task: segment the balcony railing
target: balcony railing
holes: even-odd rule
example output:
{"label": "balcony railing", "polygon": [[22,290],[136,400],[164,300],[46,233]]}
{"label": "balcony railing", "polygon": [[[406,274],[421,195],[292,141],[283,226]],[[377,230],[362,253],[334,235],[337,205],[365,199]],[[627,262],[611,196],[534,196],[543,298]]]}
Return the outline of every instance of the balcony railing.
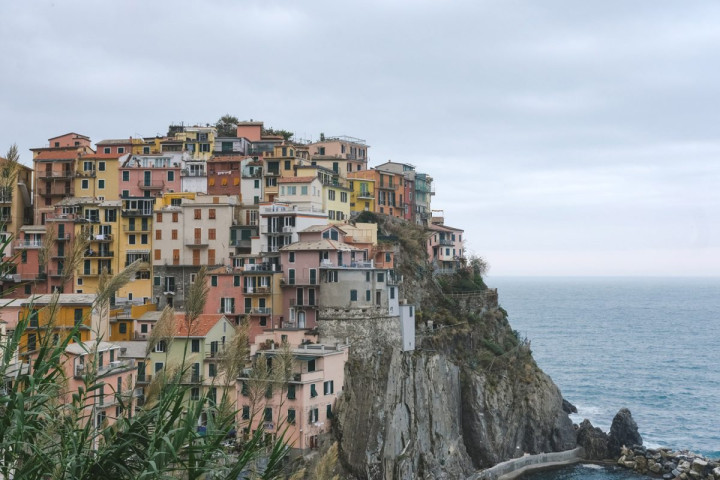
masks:
{"label": "balcony railing", "polygon": [[271,308],[263,307],[260,307],[256,308],[246,308],[245,311],[246,314],[257,315],[270,315],[272,314],[272,310]]}
{"label": "balcony railing", "polygon": [[324,379],[324,370],[317,370],[312,372],[298,373],[294,373],[292,381],[301,383],[321,381]]}
{"label": "balcony railing", "polygon": [[446,246],[453,247],[455,244],[455,242],[449,239],[442,239],[439,241],[439,245],[442,246]]}
{"label": "balcony railing", "polygon": [[189,247],[190,248],[204,248],[208,246],[208,241],[204,240],[200,238],[193,238],[195,239],[185,241],[185,246]]}
{"label": "balcony railing", "polygon": [[358,198],[363,199],[374,199],[374,194],[368,191],[360,191],[357,195]]}
{"label": "balcony railing", "polygon": [[0,214],[0,222],[7,223],[13,222],[12,221],[12,215],[10,214]]}
{"label": "balcony railing", "polygon": [[114,252],[105,250],[95,251],[92,250],[85,253],[84,257],[87,258],[91,257],[96,258],[113,258],[114,256]]}
{"label": "balcony railing", "polygon": [[38,173],[38,178],[46,179],[59,178],[70,178],[73,176],[73,172],[69,170],[59,171],[46,171]]}
{"label": "balcony railing", "polygon": [[291,298],[290,301],[290,306],[295,307],[317,307],[317,303],[313,299],[312,303],[309,299],[301,299],[300,303],[299,301],[295,298]]}
{"label": "balcony railing", "polygon": [[142,374],[137,376],[137,383],[140,384],[149,384],[152,380],[152,375],[146,375]]}
{"label": "balcony railing", "polygon": [[320,265],[320,268],[334,268],[332,269],[340,268],[345,269],[360,268],[365,269],[370,268],[374,268],[374,260],[366,261],[352,261],[348,263],[340,265],[337,265],[332,262],[328,260],[323,260]]}
{"label": "balcony railing", "polygon": [[104,269],[84,269],[78,272],[79,277],[80,276],[97,276],[104,272],[110,275],[114,274],[113,273],[112,269],[108,269],[102,268]]}
{"label": "balcony railing", "polygon": [[153,213],[152,210],[147,209],[122,209],[122,216],[129,217],[151,217]]}
{"label": "balcony railing", "polygon": [[94,235],[89,237],[90,242],[108,242],[112,241],[112,235],[110,234],[100,234],[98,235]]}
{"label": "balcony railing", "polygon": [[207,174],[205,170],[199,170],[201,171],[184,169],[180,171],[182,176],[191,177],[205,177]]}
{"label": "balcony railing", "polygon": [[160,190],[164,188],[165,187],[165,183],[164,181],[156,182],[150,182],[138,181],[138,187],[142,190]]}
{"label": "balcony railing", "polygon": [[183,375],[181,379],[181,383],[186,384],[197,384],[202,383],[203,379],[203,376],[199,374],[194,373],[190,373],[190,374]]}
{"label": "balcony railing", "polygon": [[21,239],[16,241],[15,246],[17,248],[29,249],[36,248],[40,248],[43,246],[43,242],[39,240],[25,240]]}
{"label": "balcony railing", "polygon": [[94,170],[86,170],[84,171],[79,171],[75,173],[76,177],[85,178],[92,178],[96,177],[96,171]]}

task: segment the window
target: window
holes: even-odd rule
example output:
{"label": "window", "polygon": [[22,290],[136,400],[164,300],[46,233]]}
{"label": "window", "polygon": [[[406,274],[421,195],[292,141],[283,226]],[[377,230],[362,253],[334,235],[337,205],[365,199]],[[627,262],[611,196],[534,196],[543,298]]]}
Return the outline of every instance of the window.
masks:
{"label": "window", "polygon": [[157,373],[161,371],[163,367],[163,363],[161,362],[156,362],[154,366],[154,370],[156,374]]}
{"label": "window", "polygon": [[191,342],[191,352],[195,352],[196,353],[200,351],[200,340],[198,339],[192,339]]}
{"label": "window", "polygon": [[119,154],[123,154],[125,152],[125,148],[123,147],[118,147],[117,152]]}
{"label": "window", "polygon": [[127,190],[122,190],[122,197],[124,198],[128,198],[129,196],[129,191]]}
{"label": "window", "polygon": [[248,406],[243,406],[242,409],[242,419],[245,420],[249,420],[250,416],[250,407]]}
{"label": "window", "polygon": [[111,148],[109,147],[104,147],[103,152],[105,154],[110,154],[111,152]]}
{"label": "window", "polygon": [[308,187],[306,186],[301,186],[301,195],[307,195],[308,193]]}
{"label": "window", "polygon": [[128,239],[128,243],[132,245],[136,244],[136,235],[132,234],[133,235],[129,235]]}
{"label": "window", "polygon": [[167,174],[167,180],[170,182],[174,181],[174,177],[175,173],[174,171],[168,171]]}
{"label": "window", "polygon": [[309,414],[309,423],[316,423],[318,420],[318,409],[316,408],[312,408],[314,409],[310,409]]}
{"label": "window", "polygon": [[162,240],[162,231],[160,230],[156,230],[156,234],[155,239],[158,240]]}
{"label": "window", "polygon": [[119,324],[119,333],[122,334],[126,334],[127,332],[127,324],[123,322]]}
{"label": "window", "polygon": [[287,398],[292,400],[297,398],[296,397],[296,385],[294,384],[288,384],[287,387]]}
{"label": "window", "polygon": [[28,351],[32,351],[36,350],[36,334],[28,334],[27,345],[27,349]]}
{"label": "window", "polygon": [[175,212],[173,213],[172,214],[172,222],[177,223],[178,221],[178,214],[179,213]]}
{"label": "window", "polygon": [[318,396],[318,395],[315,384],[311,384],[310,387],[310,397],[313,398]]}
{"label": "window", "polygon": [[209,377],[216,377],[217,373],[217,365],[213,363],[210,363],[208,373]]}
{"label": "window", "polygon": [[215,219],[216,217],[216,209],[214,208],[210,208],[209,211],[209,218],[211,219]]}
{"label": "window", "polygon": [[201,215],[201,209],[194,209],[194,219],[198,220],[202,218]]}
{"label": "window", "polygon": [[[158,276],[154,276],[154,286],[161,286],[161,278],[163,277]],[[155,250],[157,258],[158,257],[159,257],[160,250]]]}
{"label": "window", "polygon": [[[166,344],[165,340],[159,340],[156,345],[155,348],[155,352],[159,353],[163,353],[166,352]],[[156,371],[158,370],[156,367]]]}
{"label": "window", "polygon": [[316,360],[314,359],[310,360],[308,360],[308,372],[314,372],[316,368]]}
{"label": "window", "polygon": [[156,222],[161,223],[163,219],[163,214],[161,212],[157,212],[159,213],[156,213]]}
{"label": "window", "polygon": [[103,179],[99,179],[98,182],[98,188],[100,189],[104,189],[105,187],[105,180]]}
{"label": "window", "polygon": [[341,192],[340,195],[340,201],[344,203],[347,203],[348,199],[347,196],[347,192]]}
{"label": "window", "polygon": [[[142,324],[141,327],[141,333],[145,334],[148,333],[148,325],[146,324]],[[155,277],[158,278],[160,277]]]}
{"label": "window", "polygon": [[390,299],[394,299],[395,297],[395,289],[396,288],[392,287],[390,289]]}
{"label": "window", "polygon": [[332,406],[331,404],[327,404],[326,409],[326,417],[327,419],[331,419],[333,417],[332,410]]}
{"label": "window", "polygon": [[337,269],[332,271],[328,271],[327,274],[327,282],[330,283],[337,283],[338,281],[338,273]]}
{"label": "window", "polygon": [[208,239],[211,240],[215,240],[216,238],[216,229],[214,228],[210,228],[208,231]]}
{"label": "window", "polygon": [[241,278],[239,275],[235,275],[233,279],[233,286],[237,287],[241,285]]}
{"label": "window", "polygon": [[386,254],[385,252],[385,263],[390,263],[391,261],[391,255],[388,251]]}
{"label": "window", "polygon": [[244,380],[241,384],[241,394],[244,396],[249,396],[249,389],[247,384]]}
{"label": "window", "polygon": [[[161,260],[161,250],[159,249],[155,249],[154,252],[154,259],[157,260]],[[160,277],[155,277],[158,278]]]}
{"label": "window", "polygon": [[333,190],[328,190],[328,198],[329,200],[334,201],[335,199],[335,191]]}
{"label": "window", "polygon": [[216,253],[214,249],[209,249],[208,252],[208,264],[211,265],[215,265],[216,261],[215,260],[215,253]]}
{"label": "window", "polygon": [[324,395],[334,394],[334,383],[331,379],[330,381],[325,381],[324,384]]}
{"label": "window", "polygon": [[104,161],[100,161],[99,163],[98,161],[98,170],[101,171],[105,171],[106,169],[106,163]]}
{"label": "window", "polygon": [[294,285],[295,283],[295,269],[289,269],[288,272],[288,284],[290,285]]}
{"label": "window", "polygon": [[78,325],[82,323],[83,317],[83,313],[82,309],[77,308],[79,309],[74,309],[74,319],[75,325]]}
{"label": "window", "polygon": [[211,278],[211,286],[216,287],[218,284],[218,279],[217,275],[212,275]]}
{"label": "window", "polygon": [[199,388],[200,387],[195,387],[191,388],[191,400],[194,401],[198,401],[200,397]]}
{"label": "window", "polygon": [[141,244],[146,245],[148,244],[148,235],[146,234],[142,234],[141,237]]}
{"label": "window", "polygon": [[83,179],[81,183],[81,188],[84,189],[88,189],[89,187],[89,180],[85,179]]}
{"label": "window", "polygon": [[294,263],[295,261],[295,252],[289,252],[289,263]]}
{"label": "window", "polygon": [[366,301],[368,301],[368,303],[371,299],[371,292],[370,290],[366,290]]}
{"label": "window", "polygon": [[264,421],[268,422],[272,422],[272,408],[270,407],[266,407],[264,411]]}
{"label": "window", "polygon": [[128,182],[129,180],[129,171],[123,171],[122,174],[122,181],[124,182]]}
{"label": "window", "polygon": [[143,154],[149,154],[150,152],[150,147],[144,146],[143,149]]}
{"label": "window", "polygon": [[295,409],[288,409],[287,416],[287,422],[290,424],[295,424],[296,422],[296,414]]}
{"label": "window", "polygon": [[171,232],[171,239],[173,240],[177,240],[178,238],[178,231],[177,229],[173,229]]}
{"label": "window", "polygon": [[381,283],[384,282],[384,272],[378,272],[377,275],[377,282]]}
{"label": "window", "polygon": [[358,296],[357,294],[357,290],[353,290],[355,289],[351,290],[350,291],[350,301],[357,301]]}
{"label": "window", "polygon": [[292,167],[291,162],[290,160],[285,160],[284,163],[284,170],[291,170]]}

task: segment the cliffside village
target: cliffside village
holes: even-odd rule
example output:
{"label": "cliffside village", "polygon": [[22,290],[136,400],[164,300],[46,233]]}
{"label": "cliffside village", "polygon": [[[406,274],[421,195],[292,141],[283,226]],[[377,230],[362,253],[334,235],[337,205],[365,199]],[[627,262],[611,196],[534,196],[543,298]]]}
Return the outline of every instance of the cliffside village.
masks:
{"label": "cliffside village", "polygon": [[[394,271],[397,242],[379,236],[376,223],[351,221],[366,211],[422,225],[426,231],[428,259],[438,273],[453,272],[463,255],[463,230],[447,226],[430,206],[434,190],[431,176],[406,163],[387,162],[368,168],[368,146],[364,140],[347,136],[323,137],[314,142],[294,142],[266,132],[262,122],[239,122],[235,136],[218,136],[215,127],[171,126],[167,136],[101,140],[92,147],[90,138],[73,132],[50,139],[47,146],[32,149],[34,169],[18,164],[12,182],[0,187],[0,220],[6,245],[4,256],[16,265],[0,279],[3,302],[0,317],[3,336],[13,331],[22,317],[30,319],[5,384],[30,364],[43,336],[58,336],[79,323],[81,344],[72,342],[65,352],[69,394],[77,389],[91,362],[106,384],[92,408],[98,426],[143,406],[153,376],[188,352],[189,373],[181,380],[189,385],[188,402],[206,394],[215,399],[227,393],[237,404],[239,427],[254,429],[261,423],[272,434],[281,422],[294,449],[305,450],[317,446],[319,436],[329,431],[337,397],[342,393],[350,343],[346,336],[317,334],[323,322],[349,322],[370,316],[396,332],[398,349],[415,349],[415,310],[400,297],[401,277]],[[229,392],[217,381],[219,360],[243,319],[248,322],[251,356],[263,352],[270,360],[282,344],[289,344],[293,355],[293,376],[286,389],[264,397],[261,415],[251,415],[246,372],[232,382]],[[96,297],[103,272],[113,276],[137,260],[143,261],[133,280],[119,290],[108,309],[97,308]],[[202,266],[207,266],[208,298],[203,312],[190,328],[183,318],[186,295]],[[147,342],[166,305],[176,310],[174,341],[160,341],[147,353]],[[76,238],[88,243],[77,269],[69,272],[65,264]],[[52,326],[49,308],[54,291],[60,294]],[[132,400],[124,412],[118,401],[120,394]],[[9,162],[0,160],[0,173],[7,178]]]}

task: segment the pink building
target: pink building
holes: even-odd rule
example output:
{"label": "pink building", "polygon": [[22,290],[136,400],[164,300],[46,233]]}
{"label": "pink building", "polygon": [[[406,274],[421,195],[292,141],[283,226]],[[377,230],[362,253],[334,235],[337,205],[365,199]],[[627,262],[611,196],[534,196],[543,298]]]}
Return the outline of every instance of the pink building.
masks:
{"label": "pink building", "polygon": [[433,265],[436,272],[441,273],[451,273],[456,270],[459,260],[464,258],[463,239],[463,230],[451,227],[438,223],[433,223],[428,226],[427,248],[427,252],[429,260]]}
{"label": "pink building", "polygon": [[120,196],[124,198],[141,197],[157,197],[166,192],[181,192],[181,154],[168,153],[155,155],[127,155],[119,159],[120,165],[119,172],[119,188]]}
{"label": "pink building", "polygon": [[75,343],[68,345],[65,352],[66,359],[63,366],[68,380],[67,389],[60,399],[65,403],[71,403],[72,395],[78,392],[79,386],[84,388],[83,377],[92,371],[104,385],[94,395],[90,394],[85,408],[91,413],[95,427],[100,427],[106,422],[112,425],[121,415],[132,415],[139,396],[135,389],[135,375],[137,368],[133,359],[121,358],[121,347],[115,343],[90,341],[83,344]]}
{"label": "pink building", "polygon": [[[249,381],[248,373],[238,381],[237,389],[238,407],[240,418],[238,422],[244,432],[254,431],[262,424],[266,432],[272,434],[286,430],[285,437],[292,448],[302,451],[318,447],[322,435],[330,432],[336,402],[344,387],[344,367],[348,357],[347,345],[330,345],[316,344],[317,336],[309,334],[306,330],[287,330],[279,329],[257,337],[252,347],[254,358],[267,361],[271,365],[280,345],[287,342],[293,355],[292,375],[289,384],[269,386],[260,382]],[[262,392],[252,391],[259,388]]]}

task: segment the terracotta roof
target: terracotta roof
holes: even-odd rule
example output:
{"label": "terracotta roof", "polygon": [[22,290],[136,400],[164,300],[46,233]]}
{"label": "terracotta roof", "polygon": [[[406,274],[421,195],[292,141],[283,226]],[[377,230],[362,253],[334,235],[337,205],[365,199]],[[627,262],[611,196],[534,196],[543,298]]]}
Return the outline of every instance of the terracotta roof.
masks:
{"label": "terracotta roof", "polygon": [[279,183],[309,183],[318,177],[312,176],[306,176],[304,177],[292,177],[280,178],[278,182]]}
{"label": "terracotta roof", "polygon": [[438,231],[457,231],[464,232],[464,230],[452,227],[446,225],[430,224],[428,227],[429,230]]}
{"label": "terracotta roof", "polygon": [[178,313],[175,315],[176,319],[176,331],[175,333],[177,337],[184,337],[188,336],[193,337],[205,337],[211,329],[223,318],[226,317],[222,314],[201,314],[193,323],[189,331],[188,330],[188,326],[185,320],[185,313]]}
{"label": "terracotta roof", "polygon": [[88,136],[82,135],[74,132],[70,132],[65,134],[54,137],[52,137],[48,140],[52,140],[70,135],[75,135],[75,137],[84,138],[89,140],[90,139]]}
{"label": "terracotta roof", "polygon": [[65,148],[53,150],[46,150],[38,152],[34,158],[34,160],[72,160],[76,159],[79,155],[79,147],[68,147],[70,148]]}
{"label": "terracotta roof", "polygon": [[107,139],[97,142],[96,145],[125,145],[132,144],[132,139],[126,139]]}
{"label": "terracotta roof", "polygon": [[296,242],[281,248],[280,251],[297,251],[320,250],[359,251],[360,250],[354,246],[344,243],[327,239],[322,239],[322,240],[310,242]]}

